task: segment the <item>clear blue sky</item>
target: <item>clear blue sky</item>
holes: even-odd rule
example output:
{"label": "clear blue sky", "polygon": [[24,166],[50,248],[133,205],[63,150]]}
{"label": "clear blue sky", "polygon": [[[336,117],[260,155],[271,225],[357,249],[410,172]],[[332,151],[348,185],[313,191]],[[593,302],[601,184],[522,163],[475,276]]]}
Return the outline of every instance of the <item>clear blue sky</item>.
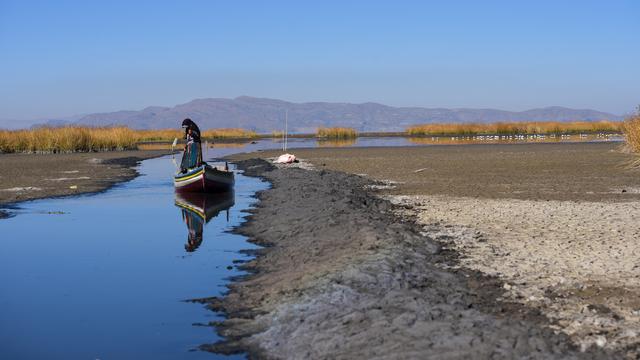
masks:
{"label": "clear blue sky", "polygon": [[619,114],[632,112],[640,102],[640,1],[294,1],[60,1],[0,0],[0,119],[31,119],[127,109],[140,109],[150,105],[170,106],[197,98],[248,95],[299,101],[379,102],[399,106],[452,107],[487,107],[515,110],[554,105],[602,110]]}

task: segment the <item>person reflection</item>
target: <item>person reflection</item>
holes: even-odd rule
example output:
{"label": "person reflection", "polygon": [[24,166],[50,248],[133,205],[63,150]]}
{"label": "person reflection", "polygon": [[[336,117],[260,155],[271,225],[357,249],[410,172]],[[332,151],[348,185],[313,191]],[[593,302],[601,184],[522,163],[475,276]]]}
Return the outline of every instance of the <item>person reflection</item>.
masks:
{"label": "person reflection", "polygon": [[186,209],[182,209],[182,217],[188,228],[188,233],[187,242],[185,245],[185,250],[188,252],[193,252],[201,245],[203,236],[203,227],[204,229],[203,219],[195,213]]}
{"label": "person reflection", "polygon": [[228,209],[234,205],[234,192],[227,192],[229,193],[215,194],[187,193],[183,194],[176,193],[175,205],[181,208],[181,213],[183,221],[187,226],[188,230],[187,242],[184,246],[187,252],[194,252],[202,243],[204,226],[212,219],[216,217],[224,210],[226,210],[228,222]]}

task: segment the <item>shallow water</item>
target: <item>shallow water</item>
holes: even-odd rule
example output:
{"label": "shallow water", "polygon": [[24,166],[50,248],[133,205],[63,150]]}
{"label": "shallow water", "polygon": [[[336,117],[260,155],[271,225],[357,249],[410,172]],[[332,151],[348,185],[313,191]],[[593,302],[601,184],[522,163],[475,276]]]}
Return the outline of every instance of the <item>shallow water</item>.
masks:
{"label": "shallow water", "polygon": [[[49,199],[20,203],[18,209],[9,209],[13,217],[0,221],[0,359],[35,359],[50,358],[73,359],[189,359],[212,358],[221,356],[200,351],[192,351],[202,344],[215,342],[218,338],[213,328],[193,325],[219,320],[219,316],[200,305],[181,300],[222,295],[229,277],[241,274],[233,267],[233,260],[249,258],[238,251],[255,247],[243,237],[228,232],[243,221],[244,211],[253,205],[255,192],[267,188],[269,184],[238,174],[234,196],[211,198],[177,198],[174,194],[171,175],[175,168],[170,157],[145,160],[138,169],[142,176],[102,193],[61,199]],[[279,142],[265,140],[238,146],[216,145],[205,152],[206,158],[281,147]],[[419,145],[406,138],[363,138],[333,146],[396,146]],[[290,148],[323,146],[314,139],[289,139]]]}
{"label": "shallow water", "polygon": [[[171,176],[173,165],[168,157],[144,161],[140,168],[142,176],[101,194],[61,199],[34,201],[21,204],[14,217],[0,221],[0,284],[0,359],[114,359],[137,358],[169,359],[184,358],[190,359],[211,358],[216,355],[199,351],[188,351],[217,339],[213,328],[193,325],[218,320],[218,316],[201,305],[181,301],[187,299],[221,295],[227,278],[239,274],[235,269],[227,270],[233,260],[244,258],[239,250],[253,248],[242,236],[228,233],[231,228],[240,224],[244,215],[240,210],[249,208],[254,202],[254,193],[269,186],[257,179],[237,175],[234,199],[218,199],[206,204],[208,223],[202,221],[201,243],[194,249],[193,243],[198,237],[198,215],[176,205]],[[195,210],[202,202],[190,198]]]}

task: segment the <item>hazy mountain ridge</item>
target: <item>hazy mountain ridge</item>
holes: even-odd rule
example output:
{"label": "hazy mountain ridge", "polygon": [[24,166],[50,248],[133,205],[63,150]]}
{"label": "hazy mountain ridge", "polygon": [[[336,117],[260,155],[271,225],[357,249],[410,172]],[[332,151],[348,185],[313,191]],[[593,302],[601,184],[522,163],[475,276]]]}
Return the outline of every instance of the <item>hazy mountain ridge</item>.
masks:
{"label": "hazy mountain ridge", "polygon": [[243,96],[234,99],[216,98],[198,99],[171,107],[151,106],[139,111],[120,111],[108,113],[99,113],[83,116],[72,124],[95,126],[125,125],[138,129],[161,128],[177,128],[183,118],[189,117],[199,124],[201,128],[239,127],[266,133],[283,128],[285,111],[288,112],[290,132],[313,132],[319,126],[342,126],[355,128],[359,131],[401,131],[414,124],[441,122],[461,122],[534,121],[575,121],[622,120],[622,116],[587,109],[579,110],[555,106],[518,112],[490,109],[394,107],[371,102],[358,104],[318,102],[294,103],[281,100]]}

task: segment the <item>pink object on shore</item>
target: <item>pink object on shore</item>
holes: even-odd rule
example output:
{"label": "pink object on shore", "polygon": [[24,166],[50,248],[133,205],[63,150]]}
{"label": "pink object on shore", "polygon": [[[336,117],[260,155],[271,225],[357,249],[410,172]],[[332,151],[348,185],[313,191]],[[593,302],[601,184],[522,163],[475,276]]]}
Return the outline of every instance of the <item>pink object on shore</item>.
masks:
{"label": "pink object on shore", "polygon": [[278,159],[274,162],[277,163],[281,163],[288,164],[293,163],[296,159],[295,155],[286,153],[278,157]]}

